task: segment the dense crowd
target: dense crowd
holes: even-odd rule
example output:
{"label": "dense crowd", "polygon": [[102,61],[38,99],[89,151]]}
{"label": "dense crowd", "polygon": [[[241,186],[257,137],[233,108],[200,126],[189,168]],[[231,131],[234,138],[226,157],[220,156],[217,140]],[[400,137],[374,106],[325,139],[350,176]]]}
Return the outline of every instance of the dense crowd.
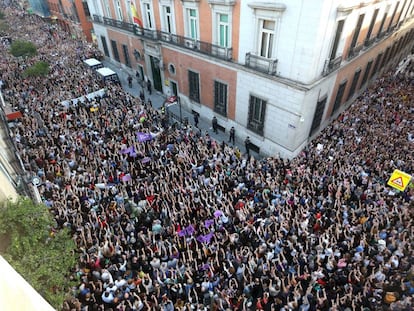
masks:
{"label": "dense crowd", "polygon": [[[414,289],[413,246],[413,189],[400,192],[385,184],[395,168],[413,175],[414,112],[412,76],[387,74],[378,80],[293,160],[272,157],[256,160],[189,127],[181,129],[164,124],[162,115],[144,102],[126,93],[118,85],[106,85],[105,95],[64,105],[60,102],[96,91],[103,86],[81,64],[83,56],[94,52],[92,47],[43,22],[39,17],[6,8],[7,19],[13,28],[12,38],[32,39],[40,53],[30,60],[16,59],[8,53],[8,42],[1,46],[0,70],[5,101],[25,112],[24,116],[12,129],[14,140],[26,169],[39,177],[42,183],[38,188],[44,202],[55,216],[56,228],[70,227],[78,248],[79,260],[72,274],[79,284],[63,306],[64,310],[368,310],[412,310]],[[40,59],[47,60],[52,66],[47,78],[23,78],[22,71],[29,63]]]}

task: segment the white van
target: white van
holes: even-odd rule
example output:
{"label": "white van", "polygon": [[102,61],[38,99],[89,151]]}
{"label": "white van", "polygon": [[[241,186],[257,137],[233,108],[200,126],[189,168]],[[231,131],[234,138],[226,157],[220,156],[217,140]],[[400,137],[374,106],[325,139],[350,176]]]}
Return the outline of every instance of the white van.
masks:
{"label": "white van", "polygon": [[91,69],[94,70],[104,67],[102,63],[98,60],[94,58],[88,58],[90,59],[86,59],[83,61],[86,66]]}
{"label": "white van", "polygon": [[96,70],[96,72],[101,79],[105,82],[111,81],[116,83],[120,83],[119,77],[118,77],[117,73],[110,69],[111,68],[104,67]]}

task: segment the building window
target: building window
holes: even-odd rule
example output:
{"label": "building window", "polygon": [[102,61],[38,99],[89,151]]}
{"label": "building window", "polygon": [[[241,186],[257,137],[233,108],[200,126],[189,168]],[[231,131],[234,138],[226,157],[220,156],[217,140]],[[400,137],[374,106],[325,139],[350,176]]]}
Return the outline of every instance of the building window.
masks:
{"label": "building window", "polygon": [[398,1],[396,5],[392,15],[391,18],[390,23],[389,23],[387,31],[391,31],[390,30],[393,25],[393,22],[399,6],[400,2]]}
{"label": "building window", "polygon": [[163,17],[163,31],[170,33],[173,33],[173,27],[172,29],[173,23],[173,17],[170,6],[164,6],[162,7]]}
{"label": "building window", "polygon": [[214,81],[214,111],[226,117],[227,115],[227,85],[222,83],[218,81]]}
{"label": "building window", "polygon": [[153,29],[154,24],[152,18],[152,14],[151,5],[148,3],[144,3],[145,18],[146,26],[147,28],[152,29]]}
{"label": "building window", "polygon": [[197,10],[195,9],[187,9],[188,27],[188,36],[193,39],[196,40],[200,39],[199,38],[198,29],[198,23]]}
{"label": "building window", "polygon": [[108,48],[105,36],[100,36],[101,38],[102,45],[104,52],[104,53],[106,57],[110,57]]}
{"label": "building window", "polygon": [[379,68],[380,63],[382,59],[383,53],[380,53],[377,57],[371,74],[371,78],[376,74]]}
{"label": "building window", "polygon": [[104,4],[105,8],[106,17],[111,18],[111,13],[110,9],[109,0],[104,0]]}
{"label": "building window", "polygon": [[402,21],[405,21],[407,17],[409,11],[412,4],[412,1],[414,0],[411,0],[404,15],[404,19],[403,17]]}
{"label": "building window", "polygon": [[232,19],[233,7],[237,2],[232,0],[230,1],[209,1],[212,12],[212,42],[217,45],[227,48],[231,47],[232,43]]}
{"label": "building window", "polygon": [[341,83],[338,88],[335,100],[333,109],[332,111],[331,116],[338,110],[341,105],[345,89],[346,88],[347,80],[346,80],[342,82]]}
{"label": "building window", "polygon": [[355,71],[354,75],[350,89],[348,95],[347,100],[351,99],[355,92],[359,79],[361,72],[361,68],[359,68]]}
{"label": "building window", "polygon": [[199,77],[199,73],[194,72],[190,70],[188,71],[189,87],[189,98],[194,101],[198,103],[200,103],[200,96]]}
{"label": "building window", "polygon": [[113,55],[115,60],[119,62],[120,62],[120,60],[119,53],[117,47],[117,42],[113,40],[111,40],[111,43]]}
{"label": "building window", "polygon": [[258,134],[263,135],[264,130],[264,126],[266,107],[266,101],[260,98],[251,95],[249,101],[249,108],[248,121],[247,128]]}
{"label": "building window", "polygon": [[174,65],[175,64],[169,64],[168,69],[170,73],[170,74],[175,75],[176,73],[176,69]]}
{"label": "building window", "polygon": [[387,47],[387,48],[384,55],[381,66],[381,69],[385,66],[388,59],[388,56],[390,52],[391,48],[389,47]]}
{"label": "building window", "polygon": [[322,99],[318,100],[312,123],[312,124],[310,132],[310,136],[318,129],[321,123],[323,115],[327,101],[327,96],[324,96]]}
{"label": "building window", "polygon": [[77,23],[81,22],[80,21],[77,9],[74,3],[71,7],[71,14],[70,19],[75,22]]}
{"label": "building window", "polygon": [[218,14],[218,44],[222,47],[229,47],[229,18],[228,14]]}
{"label": "building window", "polygon": [[83,8],[85,16],[89,18],[91,17],[89,9],[88,4],[86,1],[82,1]]}
{"label": "building window", "polygon": [[366,81],[367,82],[372,65],[373,61],[374,60],[370,60],[367,64],[363,77],[361,82],[361,86],[365,85]]}
{"label": "building window", "polygon": [[353,36],[351,44],[351,46],[349,47],[354,48],[356,46],[357,42],[360,32],[363,22],[365,14],[361,14],[358,19],[358,20]]}
{"label": "building window", "polygon": [[275,26],[276,22],[271,20],[260,20],[259,23],[260,23],[260,27],[259,32],[260,32],[259,39],[259,44],[260,56],[267,58],[272,58],[273,46],[275,31]]}
{"label": "building window", "polygon": [[123,16],[121,4],[119,0],[117,0],[116,3],[116,11],[117,19],[121,21],[123,20]]}
{"label": "building window", "polygon": [[402,7],[398,18],[396,22],[397,25],[404,20],[403,15],[404,9],[406,8],[407,0],[405,0]]}
{"label": "building window", "polygon": [[370,23],[370,26],[369,26],[366,38],[366,40],[369,40],[371,36],[376,20],[379,10],[380,9],[377,9],[375,10]]}
{"label": "building window", "polygon": [[377,37],[381,37],[382,35],[382,33],[386,19],[387,19],[388,11],[387,13],[388,9],[387,9],[383,16],[380,26]]}
{"label": "building window", "polygon": [[131,67],[130,59],[127,45],[123,44],[122,47],[123,52],[125,61],[125,65],[129,67]]}
{"label": "building window", "polygon": [[330,60],[332,60],[336,58],[337,51],[339,43],[343,29],[344,24],[345,20],[341,20],[339,21],[338,22],[336,32],[332,49],[330,57]]}

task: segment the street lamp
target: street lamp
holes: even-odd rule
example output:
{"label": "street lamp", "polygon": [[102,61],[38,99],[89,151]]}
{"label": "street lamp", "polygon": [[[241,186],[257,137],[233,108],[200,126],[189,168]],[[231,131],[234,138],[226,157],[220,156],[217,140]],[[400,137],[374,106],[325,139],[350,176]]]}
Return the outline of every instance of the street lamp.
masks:
{"label": "street lamp", "polygon": [[181,101],[179,96],[177,96],[177,98],[179,106],[180,120],[180,124],[182,124],[182,112]]}

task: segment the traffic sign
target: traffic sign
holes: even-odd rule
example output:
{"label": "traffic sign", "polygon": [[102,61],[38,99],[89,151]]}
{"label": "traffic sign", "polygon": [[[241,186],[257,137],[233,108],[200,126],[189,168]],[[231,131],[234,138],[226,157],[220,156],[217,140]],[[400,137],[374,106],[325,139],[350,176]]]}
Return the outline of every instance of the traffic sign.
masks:
{"label": "traffic sign", "polygon": [[398,190],[402,191],[406,190],[405,189],[408,185],[411,179],[411,175],[397,169],[392,173],[392,174],[387,183],[390,186]]}

